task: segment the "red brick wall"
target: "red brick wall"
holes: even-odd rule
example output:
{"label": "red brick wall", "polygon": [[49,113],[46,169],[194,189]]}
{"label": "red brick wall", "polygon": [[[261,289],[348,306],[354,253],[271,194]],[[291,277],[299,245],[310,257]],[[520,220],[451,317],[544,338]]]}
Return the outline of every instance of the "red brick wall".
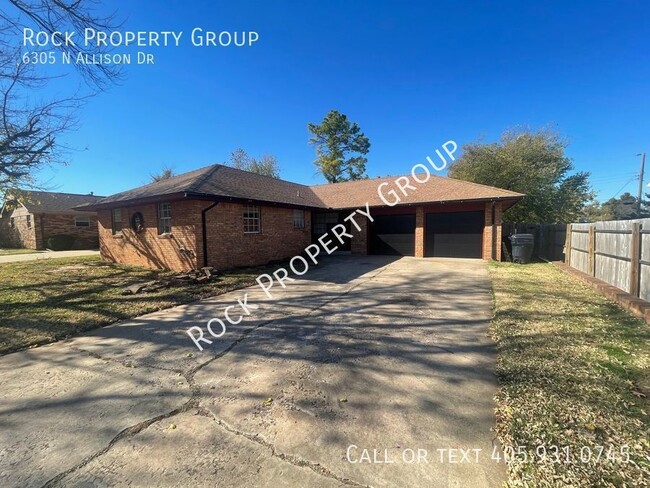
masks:
{"label": "red brick wall", "polygon": [[496,241],[494,244],[495,248],[496,260],[498,261],[502,261],[502,227],[503,206],[502,202],[495,202],[495,215],[496,235]]}
{"label": "red brick wall", "polygon": [[[47,248],[47,240],[50,236],[63,234],[70,235],[74,237],[73,249],[96,249],[99,247],[98,224],[97,215],[93,213],[81,214],[72,215],[68,214],[42,214],[38,215],[38,230],[43,232],[42,246]],[[75,216],[84,217],[90,217],[90,227],[75,227]]]}
{"label": "red brick wall", "polygon": [[243,224],[243,213],[244,205],[236,203],[228,203],[222,202],[206,213],[206,221],[208,245],[208,264],[220,270],[237,267],[265,264],[270,261],[293,257],[301,253],[310,244],[311,238],[311,212],[305,209],[305,224],[304,229],[293,229],[293,209],[267,206],[261,206],[261,232],[254,234],[245,234]]}
{"label": "red brick wall", "polygon": [[[483,259],[487,260],[494,259],[498,261],[502,260],[501,246],[502,234],[502,202],[496,202],[494,208],[494,222],[492,222],[492,203],[488,201],[485,205],[485,224],[483,238]],[[493,243],[493,226],[496,226],[496,239]]]}
{"label": "red brick wall", "polygon": [[[30,214],[24,207],[20,206],[10,214],[2,219],[2,224],[0,228],[2,235],[0,239],[0,245],[9,247],[37,249],[37,233],[38,223],[34,215]],[[31,220],[31,229],[27,225],[27,217],[29,216]],[[14,226],[9,225],[12,217],[14,220]]]}
{"label": "red brick wall", "polygon": [[[203,252],[201,212],[212,204],[208,201],[182,200],[172,202],[171,234],[167,236],[158,236],[157,204],[151,204],[122,208],[123,229],[121,237],[112,235],[111,211],[105,210],[99,212],[99,230],[101,255],[104,259],[126,264],[181,271],[203,266]],[[244,234],[243,221],[243,204],[222,203],[205,212],[208,246],[208,265],[221,269],[264,264],[270,261],[288,258],[301,253],[310,242],[311,216],[309,211],[305,211],[305,229],[293,229],[293,209],[261,206],[261,232],[257,234]],[[136,212],[142,212],[146,229],[138,234],[130,228],[130,218]],[[180,251],[182,245],[187,251]]]}
{"label": "red brick wall", "polygon": [[[97,216],[91,213],[83,214],[31,214],[23,207],[18,207],[10,216],[3,218],[0,227],[0,245],[15,247],[23,247],[31,249],[47,249],[47,237],[62,234],[71,235],[75,238],[72,249],[98,249],[99,243]],[[90,227],[75,227],[75,215],[87,215],[90,219]],[[31,217],[31,229],[27,227],[27,215]],[[14,228],[10,227],[10,217],[14,218]]]}
{"label": "red brick wall", "polygon": [[[186,270],[203,266],[203,251],[201,217],[201,210],[210,206],[212,202],[193,200],[181,200],[172,203],[172,233],[167,236],[159,236],[157,229],[157,204],[150,204],[123,208],[123,231],[121,236],[113,236],[111,230],[111,211],[99,211],[99,233],[101,255],[105,259],[127,264],[178,270]],[[293,209],[268,206],[261,206],[261,233],[244,234],[242,204],[222,202],[208,211],[206,215],[208,250],[208,265],[221,269],[264,264],[270,261],[288,258],[301,253],[311,240],[311,211],[305,211],[305,229],[293,229]],[[445,205],[412,208],[372,209],[370,214],[389,213],[416,213],[416,256],[424,255],[425,213],[434,211],[475,210],[483,209],[485,213],[485,225],[483,237],[483,259],[492,259],[492,218],[491,203],[483,204]],[[363,229],[359,232],[352,228],[353,237],[351,244],[352,254],[368,254],[368,220],[357,214],[356,221]],[[495,245],[496,259],[501,260],[501,202],[495,206],[497,239]],[[142,212],[147,229],[139,234],[130,229],[130,218],[136,212]]]}
{"label": "red brick wall", "polygon": [[[354,236],[351,241],[351,250],[352,254],[363,255],[368,255],[368,244],[369,220],[364,216],[358,213],[353,217],[361,229],[359,232],[352,223],[349,232]],[[371,216],[373,215],[372,208],[371,210]]]}
{"label": "red brick wall", "polygon": [[9,225],[9,213],[7,213],[5,217],[0,217],[0,248],[9,247],[15,247],[11,244],[13,231]]}
{"label": "red brick wall", "polygon": [[[171,235],[158,235],[157,204],[145,204],[122,208],[122,235],[112,235],[111,210],[103,210],[99,212],[99,234],[101,255],[103,259],[125,264],[181,271],[196,268],[198,264],[197,255],[201,232],[201,209],[208,205],[204,202],[193,200],[171,201]],[[143,215],[145,230],[138,233],[131,229],[131,217],[137,211]]]}
{"label": "red brick wall", "polygon": [[425,227],[426,223],[424,210],[422,206],[418,206],[416,209],[416,217],[415,240],[415,257],[424,257],[425,253]]}

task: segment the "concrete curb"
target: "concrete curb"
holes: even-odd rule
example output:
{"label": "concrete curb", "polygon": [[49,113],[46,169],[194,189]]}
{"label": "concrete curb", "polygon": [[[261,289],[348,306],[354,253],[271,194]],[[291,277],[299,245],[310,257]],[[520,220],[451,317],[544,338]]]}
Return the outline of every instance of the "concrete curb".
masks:
{"label": "concrete curb", "polygon": [[647,324],[650,324],[650,302],[643,300],[632,295],[601,280],[575,269],[560,261],[554,261],[552,264],[565,272],[578,278],[598,291],[634,315],[645,320]]}

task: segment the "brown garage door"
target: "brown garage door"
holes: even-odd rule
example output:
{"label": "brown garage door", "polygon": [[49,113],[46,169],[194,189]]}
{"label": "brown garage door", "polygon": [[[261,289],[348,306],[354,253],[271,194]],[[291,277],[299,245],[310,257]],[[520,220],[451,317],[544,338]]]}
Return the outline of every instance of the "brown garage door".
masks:
{"label": "brown garage door", "polygon": [[434,257],[482,258],[482,240],[484,224],[484,215],[483,211],[466,212],[426,213],[426,241],[425,256]]}

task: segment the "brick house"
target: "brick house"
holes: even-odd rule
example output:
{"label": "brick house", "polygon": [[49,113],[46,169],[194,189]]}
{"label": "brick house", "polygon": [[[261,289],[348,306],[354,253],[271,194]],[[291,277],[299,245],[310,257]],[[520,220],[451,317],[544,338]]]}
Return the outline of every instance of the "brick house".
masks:
{"label": "brick house", "polygon": [[55,235],[69,235],[73,237],[72,249],[95,249],[99,247],[97,215],[94,211],[72,210],[77,206],[99,202],[103,197],[99,196],[64,193],[33,191],[19,191],[6,194],[0,216],[0,246],[24,248],[41,250],[48,247],[47,242],[48,238]]}
{"label": "brick house", "polygon": [[[83,208],[96,210],[98,215],[100,250],[104,259],[120,263],[176,270],[213,266],[218,269],[257,265],[294,256],[336,225],[343,223],[353,236],[338,248],[356,254],[394,254],[401,255],[501,259],[501,216],[503,211],[521,199],[523,195],[498,188],[435,176],[397,203],[390,201],[377,190],[381,187],[390,195],[389,187],[395,188],[395,178],[381,178],[326,185],[308,186],[259,175],[217,164],[107,197]],[[360,230],[354,229],[346,218],[353,209],[366,207],[368,202],[373,222],[365,218],[359,222]]]}

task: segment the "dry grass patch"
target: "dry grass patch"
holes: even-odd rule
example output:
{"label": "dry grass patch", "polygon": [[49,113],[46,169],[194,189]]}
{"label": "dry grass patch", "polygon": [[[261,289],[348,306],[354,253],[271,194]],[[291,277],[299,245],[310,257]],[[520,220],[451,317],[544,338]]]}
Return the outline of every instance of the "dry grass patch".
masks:
{"label": "dry grass patch", "polygon": [[224,274],[216,281],[198,285],[177,286],[150,293],[124,296],[120,294],[125,287],[137,283],[162,278],[174,273],[103,262],[98,257],[76,257],[0,264],[0,355],[34,345],[52,342],[95,328],[118,321],[255,284],[255,277],[272,268],[266,267],[243,269]]}
{"label": "dry grass patch", "polygon": [[[509,486],[598,486],[625,487],[648,486],[650,478],[650,407],[648,400],[650,357],[650,327],[577,280],[549,264],[514,265],[509,263],[495,263],[490,266],[494,289],[496,314],[490,331],[497,342],[499,355],[497,372],[501,385],[497,398],[497,426],[499,438],[505,446],[526,446],[528,461],[517,455],[509,465]],[[543,458],[536,449],[539,445],[560,447],[559,459],[551,455]],[[630,462],[624,461],[623,446],[629,446]],[[606,447],[597,461],[595,455],[600,450],[599,446]]]}

